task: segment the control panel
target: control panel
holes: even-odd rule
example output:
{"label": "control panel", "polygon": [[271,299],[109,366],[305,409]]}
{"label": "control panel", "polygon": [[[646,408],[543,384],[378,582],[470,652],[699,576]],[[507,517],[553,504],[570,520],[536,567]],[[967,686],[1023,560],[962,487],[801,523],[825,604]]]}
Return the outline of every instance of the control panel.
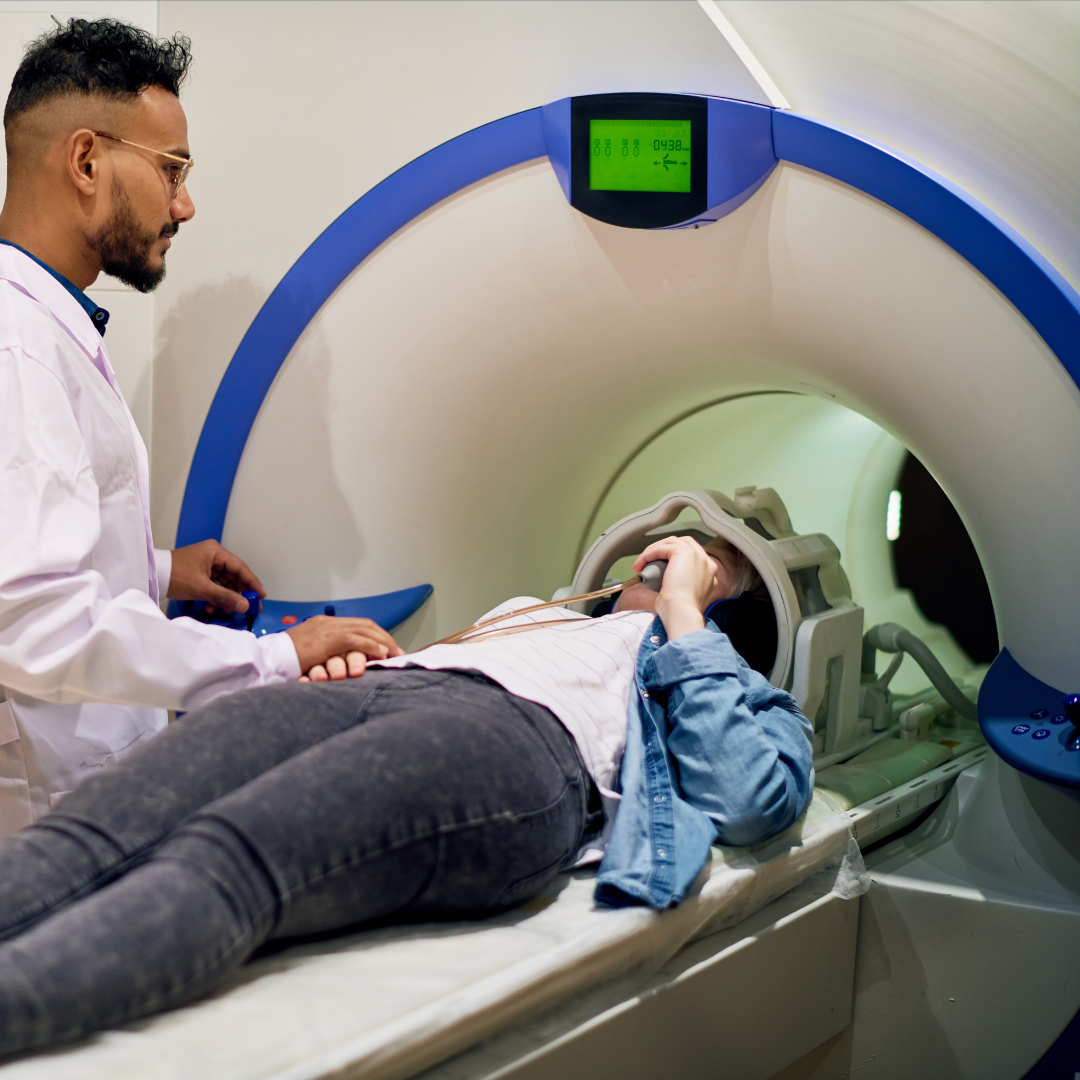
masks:
{"label": "control panel", "polygon": [[978,703],[980,726],[989,745],[1006,761],[1017,769],[1042,779],[1080,791],[1080,694],[1066,695],[1030,675],[1011,656],[1006,649],[1001,651],[984,679]]}

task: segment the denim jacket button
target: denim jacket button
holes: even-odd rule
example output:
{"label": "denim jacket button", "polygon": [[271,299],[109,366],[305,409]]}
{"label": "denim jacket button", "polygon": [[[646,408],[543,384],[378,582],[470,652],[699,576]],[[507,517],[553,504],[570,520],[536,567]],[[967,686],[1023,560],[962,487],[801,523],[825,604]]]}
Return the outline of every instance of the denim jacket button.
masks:
{"label": "denim jacket button", "polygon": [[659,644],[661,639],[656,635],[652,635],[650,638],[650,642],[654,644]]}
{"label": "denim jacket button", "polygon": [[647,699],[650,697],[649,692],[647,691],[642,691],[642,696]]}
{"label": "denim jacket button", "polygon": [[661,803],[665,801],[665,797],[662,795],[655,795],[654,798],[654,802]]}
{"label": "denim jacket button", "polygon": [[666,858],[666,851],[660,850],[656,853],[658,858],[662,859]]}

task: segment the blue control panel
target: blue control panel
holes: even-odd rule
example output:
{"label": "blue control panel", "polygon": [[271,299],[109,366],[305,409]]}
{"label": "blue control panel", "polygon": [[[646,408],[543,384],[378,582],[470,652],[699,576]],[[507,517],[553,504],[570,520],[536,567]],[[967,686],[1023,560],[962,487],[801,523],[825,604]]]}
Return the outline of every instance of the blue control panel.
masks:
{"label": "blue control panel", "polygon": [[302,602],[267,599],[260,601],[256,593],[248,592],[243,594],[249,601],[249,612],[242,614],[231,614],[219,611],[207,615],[207,604],[202,601],[169,601],[167,613],[169,618],[191,617],[203,622],[241,630],[249,630],[259,636],[283,631],[316,615],[368,618],[390,632],[418,610],[432,594],[433,586],[425,584],[388,593],[343,600]]}
{"label": "blue control panel", "polygon": [[1080,694],[1066,695],[1030,675],[1012,657],[1006,649],[1002,651],[991,666],[981,687],[978,705],[980,726],[989,745],[1009,764],[1030,775],[1075,789],[1080,789]]}

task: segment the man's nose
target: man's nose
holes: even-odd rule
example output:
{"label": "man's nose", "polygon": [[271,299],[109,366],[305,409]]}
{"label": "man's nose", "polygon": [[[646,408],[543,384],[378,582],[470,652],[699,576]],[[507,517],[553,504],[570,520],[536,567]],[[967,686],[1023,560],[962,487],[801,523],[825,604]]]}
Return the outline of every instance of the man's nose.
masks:
{"label": "man's nose", "polygon": [[195,214],[195,207],[185,185],[180,188],[170,205],[170,213],[173,220],[179,224],[191,220]]}

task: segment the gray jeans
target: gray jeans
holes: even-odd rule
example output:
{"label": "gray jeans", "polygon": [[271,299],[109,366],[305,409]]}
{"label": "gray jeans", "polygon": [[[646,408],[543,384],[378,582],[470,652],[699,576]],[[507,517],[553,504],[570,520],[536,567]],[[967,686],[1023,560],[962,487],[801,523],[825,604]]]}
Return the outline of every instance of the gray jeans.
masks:
{"label": "gray jeans", "polygon": [[262,689],[227,697],[191,714],[119,764],[87,781],[35,825],[0,843],[0,1020],[0,1056],[73,1039],[190,1001],[216,988],[267,941],[329,931],[392,915],[412,919],[476,917],[533,897],[571,861],[586,835],[600,826],[599,798],[570,736],[548,709],[513,695],[476,673],[373,669],[356,681]]}

